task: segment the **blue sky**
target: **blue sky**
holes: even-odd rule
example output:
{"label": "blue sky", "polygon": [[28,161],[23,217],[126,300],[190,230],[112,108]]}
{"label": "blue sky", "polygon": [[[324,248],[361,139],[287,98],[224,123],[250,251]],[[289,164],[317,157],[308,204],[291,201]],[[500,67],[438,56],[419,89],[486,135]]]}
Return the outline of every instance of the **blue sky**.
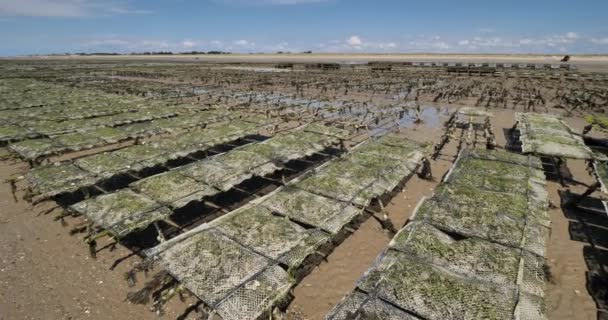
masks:
{"label": "blue sky", "polygon": [[11,55],[77,52],[104,52],[222,50],[236,52],[312,51],[317,52],[470,52],[495,53],[608,53],[608,0],[535,0],[521,1],[463,0],[459,1],[441,0],[410,1],[386,0],[371,1],[355,0],[88,0],[0,0],[0,55]]}

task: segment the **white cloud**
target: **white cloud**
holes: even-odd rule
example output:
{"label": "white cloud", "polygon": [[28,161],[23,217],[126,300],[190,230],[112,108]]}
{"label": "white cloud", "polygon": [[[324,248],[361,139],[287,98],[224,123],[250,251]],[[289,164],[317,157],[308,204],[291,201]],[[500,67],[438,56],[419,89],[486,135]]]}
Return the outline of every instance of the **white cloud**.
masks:
{"label": "white cloud", "polygon": [[160,39],[146,39],[126,37],[122,37],[118,35],[107,35],[94,39],[90,39],[77,44],[71,44],[75,52],[116,52],[123,53],[153,51],[171,51],[175,53],[191,51],[209,51],[214,50],[243,53],[254,52],[269,52],[284,51],[296,52],[308,50],[308,47],[300,51],[290,43],[285,41],[259,44],[251,40],[242,39],[229,41],[215,40],[191,39],[185,39],[180,41]]}
{"label": "white cloud", "polygon": [[182,42],[182,46],[185,48],[192,48],[196,46],[197,46],[197,42],[193,41],[192,41],[187,40]]}
{"label": "white cloud", "polygon": [[148,14],[152,14],[153,12],[149,10],[134,9],[130,9],[121,7],[111,7],[107,8],[107,11],[111,13],[122,14],[132,14],[141,15]]}
{"label": "white cloud", "polygon": [[355,35],[353,36],[352,36],[348,39],[346,41],[347,44],[354,47],[359,46],[361,46],[363,43],[360,37]]}
{"label": "white cloud", "polygon": [[256,46],[255,42],[253,42],[246,40],[243,39],[241,40],[234,41],[234,45],[242,47],[247,47],[251,48]]}
{"label": "white cloud", "polygon": [[164,40],[150,39],[137,39],[113,37],[109,37],[107,38],[95,39],[84,42],[79,45],[81,51],[110,52],[129,52],[152,51],[181,51],[191,49],[197,42],[187,40],[180,42],[173,42]]}
{"label": "white cloud", "polygon": [[569,32],[565,34],[566,38],[571,39],[578,39],[580,37],[577,33],[573,32]]}
{"label": "white cloud", "polygon": [[319,3],[326,2],[332,0],[214,0],[217,2],[232,5],[245,5],[249,6],[270,5],[297,5],[304,4]]}
{"label": "white cloud", "polygon": [[126,7],[123,3],[116,2],[111,0],[0,0],[0,16],[20,16],[43,17],[78,17],[105,14],[148,14],[152,13],[151,11]]}
{"label": "white cloud", "polygon": [[354,35],[338,40],[330,40],[313,44],[300,41],[295,39],[291,41],[259,42],[247,38],[232,40],[228,39],[216,40],[191,39],[187,38],[180,40],[150,39],[141,39],[109,35],[82,43],[73,51],[110,52],[174,51],[179,52],[198,50],[210,51],[214,50],[245,53],[252,52],[299,52],[313,49],[319,52],[448,52],[495,53],[523,53],[596,52],[605,51],[608,45],[608,34],[599,34],[593,37],[582,34],[574,34],[564,33],[537,37],[523,36],[511,36],[507,37],[497,36],[476,36],[468,38],[455,38],[442,35],[426,35],[412,36],[409,41],[394,39],[387,39],[379,40],[364,38],[358,35]]}
{"label": "white cloud", "polygon": [[409,41],[408,45],[407,50],[422,51],[445,51],[453,47],[447,40],[445,40],[439,36],[436,35],[432,36],[418,36],[415,40]]}
{"label": "white cloud", "polygon": [[591,39],[591,42],[597,45],[608,45],[608,37],[603,37],[605,38],[595,38]]}

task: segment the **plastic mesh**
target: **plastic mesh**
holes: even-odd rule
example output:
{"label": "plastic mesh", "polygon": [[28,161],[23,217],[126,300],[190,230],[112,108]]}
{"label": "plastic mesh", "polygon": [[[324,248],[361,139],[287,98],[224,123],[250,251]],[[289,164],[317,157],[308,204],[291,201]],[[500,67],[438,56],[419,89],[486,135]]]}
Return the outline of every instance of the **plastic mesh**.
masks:
{"label": "plastic mesh", "polygon": [[472,279],[476,279],[506,285],[515,286],[520,265],[520,250],[504,246],[479,239],[471,238],[458,240],[439,230],[427,224],[419,222],[414,222],[409,224],[396,235],[389,246],[391,249],[399,251],[421,261],[425,261],[434,265],[439,266],[450,272]]}
{"label": "plastic mesh", "polygon": [[99,226],[110,231],[117,237],[121,237],[133,231],[145,228],[151,223],[162,219],[171,214],[171,210],[147,198],[129,190],[123,190],[117,192],[103,195],[74,204],[70,208],[76,212],[84,215],[93,221]]}
{"label": "plastic mesh", "polygon": [[357,216],[361,214],[361,210],[351,206],[335,200],[310,193],[306,191],[293,187],[286,187],[262,203],[264,205],[276,212],[296,221],[322,229],[333,234],[337,234],[340,230]]}
{"label": "plastic mesh", "polygon": [[102,140],[106,143],[115,143],[124,140],[129,137],[120,129],[107,127],[101,127],[103,128],[98,128],[90,131],[89,133],[97,137]]}
{"label": "plastic mesh", "polygon": [[[279,164],[294,159],[302,158],[325,149],[333,140],[318,134],[309,133],[299,130],[289,135],[290,139],[285,139],[285,136],[274,137],[261,143],[256,143],[243,146],[229,152],[191,164],[182,168],[178,169],[179,172],[198,181],[222,190],[226,191],[243,181],[255,176],[265,176],[280,169]],[[319,137],[323,143],[315,144],[302,144],[306,137],[312,135]],[[298,151],[290,155],[286,155],[295,144],[301,147]]]}
{"label": "plastic mesh", "polygon": [[74,164],[86,171],[90,172],[101,178],[110,177],[119,173],[131,170],[132,161],[128,160],[110,152],[107,152],[81,158],[74,161]]}
{"label": "plastic mesh", "polygon": [[311,132],[318,133],[326,135],[328,135],[336,137],[340,139],[344,139],[348,138],[349,134],[348,130],[340,129],[335,127],[317,124],[313,123],[306,126],[304,130]]}
{"label": "plastic mesh", "polygon": [[57,142],[51,139],[33,139],[31,140],[26,140],[15,143],[9,145],[9,149],[14,152],[27,159],[35,159],[45,155],[52,154],[57,149],[63,148],[63,146]]}
{"label": "plastic mesh", "polygon": [[250,320],[259,319],[263,316],[270,314],[272,307],[287,296],[291,286],[287,274],[279,267],[275,265],[269,267],[259,274],[241,286],[233,293],[217,305],[216,309],[218,313],[225,320]]}
{"label": "plastic mesh", "polygon": [[519,122],[520,138],[522,145],[522,151],[525,153],[532,153],[552,156],[581,159],[593,159],[593,153],[585,144],[580,135],[574,134],[571,128],[558,117],[546,114],[524,113],[516,113],[515,118]]}
{"label": "plastic mesh", "polygon": [[[26,176],[31,183],[30,187],[34,195],[44,198],[93,185],[103,179],[109,178],[119,174],[131,171],[138,171],[164,163],[171,159],[183,157],[195,152],[205,150],[215,145],[241,138],[254,132],[256,128],[250,123],[239,122],[231,125],[226,125],[227,129],[223,127],[219,127],[196,130],[171,138],[161,139],[148,144],[129,146],[120,150],[87,156],[76,160],[72,164],[68,163],[61,165],[66,168],[73,167],[57,174],[50,174],[56,170],[54,165],[43,166],[29,172]],[[25,140],[21,143],[39,146],[46,148],[45,139]],[[226,134],[222,137],[216,138],[214,134]],[[233,128],[235,131],[222,132]],[[71,181],[68,185],[60,182]],[[12,145],[18,149],[18,145]]]}
{"label": "plastic mesh", "polygon": [[[420,146],[406,139],[400,138],[404,147],[395,147],[382,144],[383,138],[363,144],[341,159],[321,168],[317,174],[303,181],[297,186],[307,191],[346,202],[351,202],[362,207],[367,206],[372,199],[391,191],[402,181],[412,175],[422,161],[423,157]],[[398,137],[393,135],[388,141],[396,145]]]}
{"label": "plastic mesh", "polygon": [[600,183],[601,188],[601,192],[608,193],[608,188],[606,187],[608,184],[608,162],[606,161],[595,161],[593,164],[594,172],[597,179]]}
{"label": "plastic mesh", "polygon": [[131,146],[115,151],[114,154],[127,160],[132,162],[131,167],[135,169],[135,170],[139,170],[143,168],[152,167],[158,164],[165,162],[169,158],[164,157],[164,150],[155,143],[150,144],[135,145]]}
{"label": "plastic mesh", "polygon": [[33,168],[26,176],[29,186],[29,187],[35,195],[39,195],[52,196],[64,192],[77,189],[83,183],[93,183],[98,180],[89,173],[70,163],[58,163],[56,164]]}
{"label": "plastic mesh", "polygon": [[326,320],[416,320],[421,319],[403,311],[388,303],[361,292],[355,291],[347,296],[326,316]]}
{"label": "plastic mesh", "polygon": [[175,208],[180,208],[195,200],[203,199],[204,197],[214,195],[220,192],[220,191],[204,184],[202,184],[195,180],[182,175],[174,170],[169,172],[153,176],[136,182],[130,185],[133,190],[159,203]]}
{"label": "plastic mesh", "polygon": [[[35,142],[29,141],[16,142],[11,148],[23,157],[29,159],[33,159],[43,156],[65,152],[83,150],[110,143],[114,143],[129,138],[139,138],[213,122],[229,117],[226,112],[208,111],[201,111],[194,107],[185,105],[175,106],[161,106],[153,104],[148,106],[139,106],[123,97],[107,95],[92,94],[90,98],[98,99],[98,105],[88,99],[84,101],[79,101],[78,93],[83,90],[66,93],[56,101],[45,100],[43,108],[37,108],[21,114],[9,114],[9,121],[15,124],[0,131],[0,140],[17,140],[38,137],[45,135],[50,137]],[[18,124],[22,124],[28,128],[21,128]],[[60,86],[52,89],[61,91]],[[177,115],[183,111],[187,114]],[[170,119],[161,119],[167,117],[174,117]]]}
{"label": "plastic mesh", "polygon": [[95,135],[88,133],[78,133],[65,134],[60,136],[55,139],[60,145],[65,145],[67,150],[74,151],[93,148],[95,146],[102,145],[106,143]]}
{"label": "plastic mesh", "polygon": [[[358,282],[358,290],[363,290],[369,299],[378,298],[410,313],[429,319],[545,319],[544,294],[545,276],[545,243],[549,234],[545,183],[538,159],[499,152],[474,150],[463,152],[433,198],[422,200],[415,210],[414,219],[393,238],[388,248]],[[355,291],[333,310],[327,319],[342,319],[349,316],[357,316],[351,312],[360,308],[364,295]]]}
{"label": "plastic mesh", "polygon": [[379,297],[404,309],[428,319],[512,319],[513,313],[517,300],[516,291],[511,288],[460,277],[442,270],[434,266],[417,261],[405,254],[389,250],[377,262],[358,283],[359,288],[367,292],[374,292]]}
{"label": "plastic mesh", "polygon": [[[446,182],[439,187],[435,196],[421,204],[415,214],[416,219],[426,221],[443,229],[452,231],[464,235],[489,239],[505,245],[528,249],[544,257],[544,242],[547,238],[550,221],[547,211],[548,204],[544,178],[540,170],[535,167],[538,163],[532,158],[498,152],[491,153],[475,151],[463,153],[447,177]],[[533,166],[524,166],[526,159]]]}
{"label": "plastic mesh", "polygon": [[312,229],[307,230],[283,217],[272,215],[270,210],[260,205],[253,205],[239,209],[211,223],[215,227],[220,231],[244,246],[271,259],[283,262],[290,267],[297,267],[309,255],[315,252],[316,248],[329,241],[329,235]]}
{"label": "plastic mesh", "polygon": [[544,320],[549,318],[546,315],[546,306],[545,302],[543,298],[538,296],[527,294],[528,293],[520,293],[518,303],[515,312],[515,319],[522,320]]}
{"label": "plastic mesh", "polygon": [[[522,217],[511,216],[500,211],[486,212],[486,202],[475,202],[463,203],[462,197],[446,197],[440,201],[437,199],[430,199],[424,202],[419,208],[415,215],[416,220],[423,220],[440,228],[464,235],[490,239],[502,244],[512,246],[519,246],[523,235],[526,222]],[[481,207],[475,207],[476,204]]]}
{"label": "plastic mesh", "polygon": [[[258,276],[271,264],[270,260],[245,248],[217,231],[209,228],[195,233],[184,239],[172,240],[164,245],[164,250],[151,258],[155,259],[161,267],[165,269],[195,295],[209,306],[214,307],[238,289]],[[269,295],[265,287],[248,286],[252,302],[263,300]],[[279,274],[278,280],[287,279],[286,271],[272,270]],[[261,297],[255,297],[259,292]]]}
{"label": "plastic mesh", "polygon": [[532,168],[541,170],[543,169],[541,160],[537,157],[526,155],[519,154],[515,153],[505,152],[498,151],[485,149],[467,149],[462,151],[460,159],[464,159],[471,158],[489,160],[499,162],[504,162],[512,164],[516,164]]}

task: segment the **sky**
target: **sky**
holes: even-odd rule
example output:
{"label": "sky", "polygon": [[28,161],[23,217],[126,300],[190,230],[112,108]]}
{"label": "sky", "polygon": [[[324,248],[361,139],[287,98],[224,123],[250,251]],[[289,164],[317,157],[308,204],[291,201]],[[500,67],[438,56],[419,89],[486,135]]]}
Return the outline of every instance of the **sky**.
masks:
{"label": "sky", "polygon": [[118,0],[0,0],[0,56],[85,52],[116,52],[171,51],[175,52],[220,50],[241,53],[273,52],[282,51],[405,53],[423,52],[446,53],[506,53],[597,54],[608,53],[608,0],[511,0],[507,1],[487,0],[428,0],[420,1],[398,0]]}

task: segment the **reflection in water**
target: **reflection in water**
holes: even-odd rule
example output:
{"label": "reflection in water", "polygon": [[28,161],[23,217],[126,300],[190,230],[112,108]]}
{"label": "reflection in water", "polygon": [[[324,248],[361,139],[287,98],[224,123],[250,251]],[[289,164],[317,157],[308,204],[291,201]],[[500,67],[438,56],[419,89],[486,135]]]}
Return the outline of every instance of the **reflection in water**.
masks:
{"label": "reflection in water", "polygon": [[421,106],[420,118],[422,121],[422,123],[415,124],[417,111],[414,109],[410,109],[399,121],[399,126],[402,128],[410,128],[416,125],[419,125],[431,128],[436,128],[442,125],[444,121],[445,116],[449,114],[448,107],[442,107],[444,108],[433,106]]}

